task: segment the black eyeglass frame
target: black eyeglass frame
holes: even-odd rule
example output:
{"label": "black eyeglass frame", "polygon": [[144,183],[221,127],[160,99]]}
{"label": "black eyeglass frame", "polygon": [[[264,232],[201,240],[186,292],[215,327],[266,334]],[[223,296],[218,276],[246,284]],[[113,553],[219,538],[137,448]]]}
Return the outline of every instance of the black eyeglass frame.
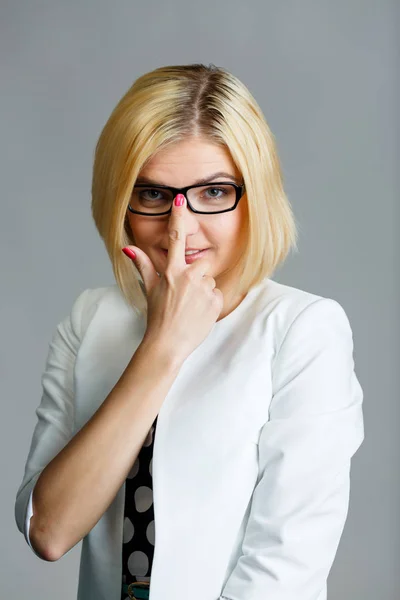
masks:
{"label": "black eyeglass frame", "polygon": [[[245,184],[239,185],[232,182],[220,181],[218,182],[213,182],[193,185],[182,188],[178,188],[162,185],[140,184],[136,184],[134,188],[138,187],[152,189],[165,189],[171,191],[173,195],[174,199],[178,193],[182,193],[185,196],[188,207],[192,212],[200,214],[218,214],[235,210],[240,200],[245,192]],[[218,211],[206,212],[208,211],[200,211],[193,208],[186,195],[188,190],[199,187],[212,186],[218,187],[220,185],[230,185],[234,187],[236,192],[236,198],[234,206],[231,208]],[[167,211],[159,213],[148,213],[134,210],[128,203],[128,208],[132,213],[150,216],[160,216],[170,214],[172,210],[172,202],[170,209]]]}

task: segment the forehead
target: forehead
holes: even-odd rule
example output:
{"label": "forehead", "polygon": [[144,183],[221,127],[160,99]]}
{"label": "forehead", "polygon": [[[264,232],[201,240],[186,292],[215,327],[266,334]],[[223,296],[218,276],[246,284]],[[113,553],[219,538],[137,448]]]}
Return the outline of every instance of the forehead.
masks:
{"label": "forehead", "polygon": [[223,172],[239,180],[240,174],[233,161],[228,148],[214,144],[209,141],[197,139],[191,139],[176,143],[162,149],[152,156],[140,172],[138,179],[146,178],[166,185],[183,186],[192,184],[194,180],[205,178],[217,172]]}

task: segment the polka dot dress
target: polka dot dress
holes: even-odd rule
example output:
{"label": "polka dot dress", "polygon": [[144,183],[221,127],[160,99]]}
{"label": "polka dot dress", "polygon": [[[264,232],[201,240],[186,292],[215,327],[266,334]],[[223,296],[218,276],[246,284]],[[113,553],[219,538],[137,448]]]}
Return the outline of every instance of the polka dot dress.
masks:
{"label": "polka dot dress", "polygon": [[[157,417],[156,418],[126,480],[122,554],[122,584],[129,584],[136,581],[150,581],[150,577],[154,552],[155,536],[155,527],[153,503],[152,472],[152,459]],[[129,600],[129,595],[121,588],[121,600]]]}

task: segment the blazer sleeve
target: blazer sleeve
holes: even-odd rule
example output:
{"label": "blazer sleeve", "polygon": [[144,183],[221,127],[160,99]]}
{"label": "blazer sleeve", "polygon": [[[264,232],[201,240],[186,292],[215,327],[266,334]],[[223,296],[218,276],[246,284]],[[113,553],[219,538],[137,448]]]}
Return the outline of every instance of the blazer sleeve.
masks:
{"label": "blazer sleeve", "polygon": [[354,370],[352,331],[345,311],[337,301],[329,298],[318,298],[302,310],[291,324],[275,357],[272,374],[272,395],[268,420],[262,428],[259,440],[259,474],[253,494],[240,556],[223,589],[219,600],[316,600],[323,596],[329,572],[334,560],[347,516],[350,490],[350,461],[364,439],[364,430],[362,408],[363,392]]}
{"label": "blazer sleeve", "polygon": [[32,496],[34,487],[40,475],[49,462],[61,451],[73,436],[74,410],[73,400],[74,396],[73,375],[76,356],[81,341],[83,316],[91,288],[87,288],[74,301],[70,314],[58,324],[50,342],[44,371],[41,378],[42,388],[42,395],[40,403],[36,410],[37,421],[32,437],[22,482],[17,492],[15,506],[15,519],[19,531],[24,534],[26,540],[34,553],[40,558],[45,559],[33,549],[29,536],[30,520],[33,514]]}

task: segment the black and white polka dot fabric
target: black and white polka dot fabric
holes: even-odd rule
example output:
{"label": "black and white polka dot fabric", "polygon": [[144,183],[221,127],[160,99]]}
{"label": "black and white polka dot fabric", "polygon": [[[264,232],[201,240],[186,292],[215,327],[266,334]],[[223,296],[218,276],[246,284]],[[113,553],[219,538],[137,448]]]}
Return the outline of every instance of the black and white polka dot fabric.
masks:
{"label": "black and white polka dot fabric", "polygon": [[[136,581],[150,581],[150,577],[154,552],[155,536],[155,527],[153,503],[152,466],[153,447],[157,421],[157,416],[154,422],[134,464],[126,480],[122,557],[122,584],[129,584]],[[121,588],[121,600],[129,600],[129,596]]]}

